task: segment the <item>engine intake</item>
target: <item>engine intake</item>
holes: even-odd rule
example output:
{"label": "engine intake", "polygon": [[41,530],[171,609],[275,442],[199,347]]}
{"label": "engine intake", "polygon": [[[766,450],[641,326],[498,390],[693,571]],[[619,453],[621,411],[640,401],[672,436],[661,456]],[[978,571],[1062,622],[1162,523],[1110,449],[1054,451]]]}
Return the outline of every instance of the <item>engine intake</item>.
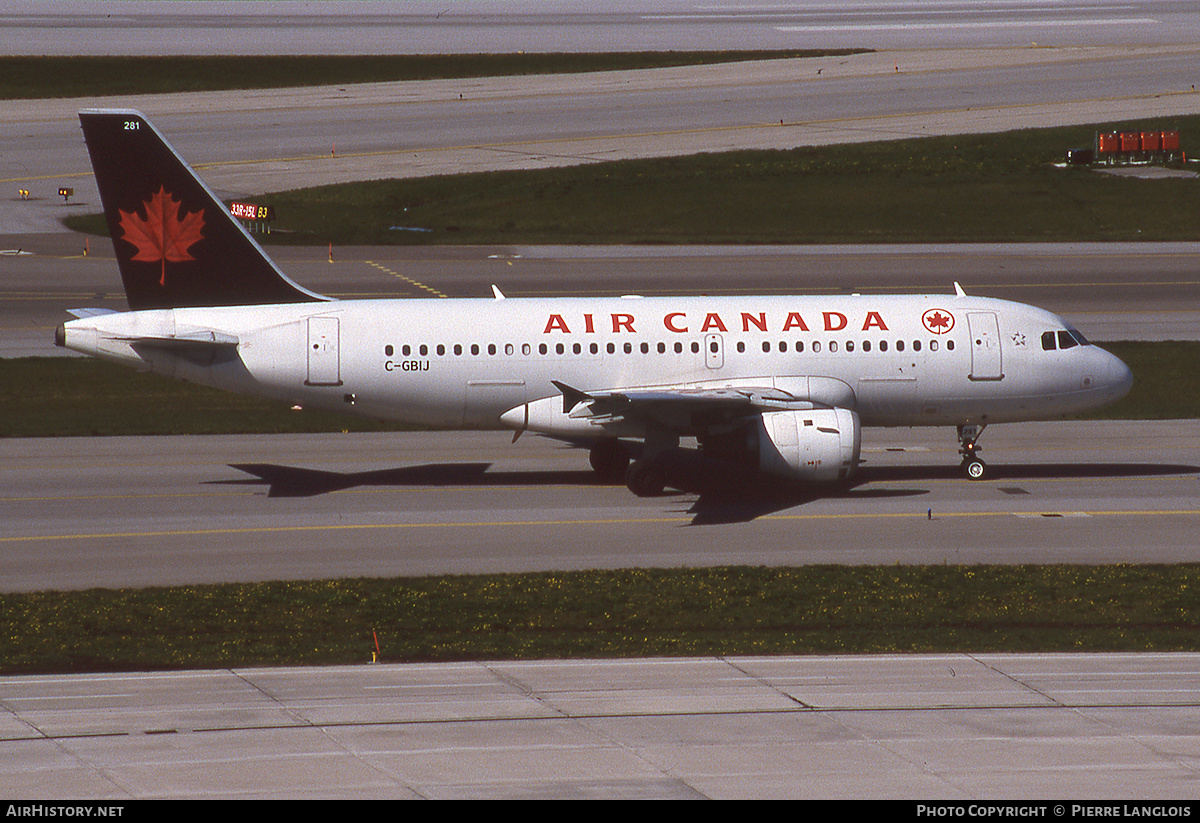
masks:
{"label": "engine intake", "polygon": [[861,449],[861,428],[857,413],[844,407],[801,411],[781,411],[762,414],[757,420],[756,429],[759,467],[764,473],[809,481],[831,481],[848,479],[856,471]]}

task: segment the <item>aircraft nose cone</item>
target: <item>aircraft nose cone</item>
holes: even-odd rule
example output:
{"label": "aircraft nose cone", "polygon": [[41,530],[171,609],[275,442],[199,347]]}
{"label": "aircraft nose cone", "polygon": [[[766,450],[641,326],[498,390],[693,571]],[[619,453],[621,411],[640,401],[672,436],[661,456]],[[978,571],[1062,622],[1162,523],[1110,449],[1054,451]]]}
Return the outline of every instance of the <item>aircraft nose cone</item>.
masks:
{"label": "aircraft nose cone", "polygon": [[1131,390],[1133,379],[1132,371],[1123,361],[1111,354],[1105,352],[1107,357],[1104,384],[1109,393],[1110,399],[1114,401],[1123,397]]}

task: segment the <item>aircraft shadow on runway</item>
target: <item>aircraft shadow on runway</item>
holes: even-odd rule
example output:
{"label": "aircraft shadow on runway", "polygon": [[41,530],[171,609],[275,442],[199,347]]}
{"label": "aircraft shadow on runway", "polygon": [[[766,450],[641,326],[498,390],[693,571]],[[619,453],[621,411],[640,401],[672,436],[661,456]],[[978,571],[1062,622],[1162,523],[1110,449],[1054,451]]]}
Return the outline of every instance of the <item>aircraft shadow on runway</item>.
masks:
{"label": "aircraft shadow on runway", "polygon": [[[824,499],[866,500],[925,495],[930,493],[930,489],[908,488],[880,488],[879,483],[949,481],[968,483],[957,466],[913,466],[862,466],[850,483],[816,486],[797,483],[763,483],[740,485],[733,489],[697,488],[697,500],[688,511],[694,515],[692,525],[710,525],[748,521]],[[987,485],[1007,494],[1026,494],[1026,489],[994,485],[996,481],[1094,479],[1146,477],[1195,474],[1200,473],[1200,466],[1157,464],[1015,464],[990,466]]]}
{"label": "aircraft shadow on runway", "polygon": [[231,467],[256,478],[224,481],[208,481],[215,485],[267,485],[267,497],[310,497],[361,487],[399,487],[420,486],[463,487],[564,485],[600,485],[594,473],[586,470],[568,471],[489,472],[490,462],[426,464],[363,472],[344,473],[272,464],[230,464]]}
{"label": "aircraft shadow on runway", "polygon": [[[862,466],[850,483],[813,485],[762,477],[718,475],[680,470],[669,473],[668,487],[662,497],[678,497],[680,493],[696,496],[687,513],[693,515],[691,526],[744,522],[825,499],[843,499],[853,501],[929,495],[929,488],[881,488],[879,484],[952,480],[967,483],[956,465],[916,465],[912,466]],[[362,487],[415,487],[591,486],[604,485],[592,471],[491,471],[489,462],[414,465],[373,471],[347,473],[271,464],[229,464],[252,478],[208,482],[217,485],[266,485],[268,497],[310,497]],[[1101,479],[1200,474],[1200,466],[1148,463],[1059,464],[995,464],[990,467],[989,486],[997,481]],[[999,491],[1020,494],[1025,490],[1008,486]]]}

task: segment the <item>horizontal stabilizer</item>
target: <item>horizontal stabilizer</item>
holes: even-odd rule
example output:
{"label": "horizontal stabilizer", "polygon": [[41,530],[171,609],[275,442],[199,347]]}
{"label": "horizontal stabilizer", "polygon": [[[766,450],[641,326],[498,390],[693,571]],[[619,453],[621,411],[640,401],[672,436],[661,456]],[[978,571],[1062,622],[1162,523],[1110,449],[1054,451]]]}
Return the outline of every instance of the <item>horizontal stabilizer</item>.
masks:
{"label": "horizontal stabilizer", "polygon": [[231,361],[237,358],[238,338],[225,333],[208,330],[203,330],[179,335],[165,336],[142,336],[123,338],[145,358],[149,354],[146,349],[178,357],[201,366],[210,366],[218,363]]}
{"label": "horizontal stabilizer", "polygon": [[239,341],[237,337],[220,332],[212,331],[200,331],[181,335],[165,336],[146,336],[130,338],[126,338],[130,343],[167,349],[195,349],[237,347]]}
{"label": "horizontal stabilizer", "polygon": [[95,317],[118,313],[116,310],[105,308],[75,308],[67,310],[69,314],[79,319]]}

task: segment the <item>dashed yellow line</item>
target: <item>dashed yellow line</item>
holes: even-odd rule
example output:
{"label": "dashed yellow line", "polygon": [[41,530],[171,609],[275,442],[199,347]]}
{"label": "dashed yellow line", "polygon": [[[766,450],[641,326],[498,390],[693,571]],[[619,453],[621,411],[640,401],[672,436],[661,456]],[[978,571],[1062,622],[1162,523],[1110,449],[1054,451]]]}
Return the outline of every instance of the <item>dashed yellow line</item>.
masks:
{"label": "dashed yellow line", "polygon": [[416,287],[431,293],[436,296],[442,298],[446,298],[449,296],[434,288],[392,270],[375,261],[367,260],[367,264],[391,275]]}

